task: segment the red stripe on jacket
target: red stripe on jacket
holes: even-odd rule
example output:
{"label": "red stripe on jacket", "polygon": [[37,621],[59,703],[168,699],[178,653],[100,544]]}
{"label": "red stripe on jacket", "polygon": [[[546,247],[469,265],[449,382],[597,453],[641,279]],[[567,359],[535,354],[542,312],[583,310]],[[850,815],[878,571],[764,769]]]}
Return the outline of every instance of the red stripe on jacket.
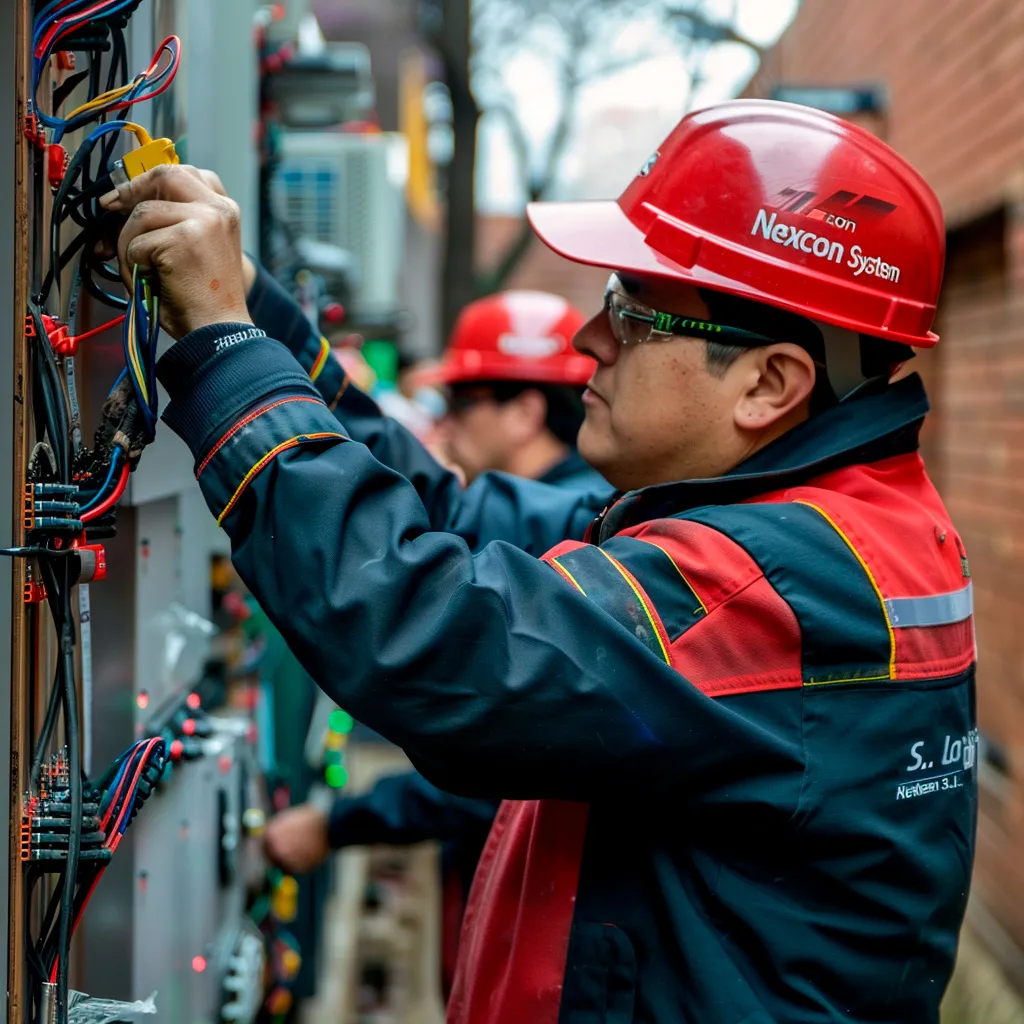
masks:
{"label": "red stripe on jacket", "polygon": [[[626,530],[620,535],[655,544],[668,554],[708,612],[672,644],[672,664],[681,675],[707,695],[715,697],[774,689],[795,688],[802,686],[801,631],[794,612],[769,583],[754,560],[741,546],[719,531],[699,523],[678,519],[665,519]],[[752,669],[738,674],[735,666],[748,666]]]}
{"label": "red stripe on jacket", "polygon": [[455,982],[447,1013],[447,1024],[558,1024],[568,945],[574,910],[589,807],[581,803],[545,800],[541,801],[505,801],[500,808],[477,869],[465,915]]}

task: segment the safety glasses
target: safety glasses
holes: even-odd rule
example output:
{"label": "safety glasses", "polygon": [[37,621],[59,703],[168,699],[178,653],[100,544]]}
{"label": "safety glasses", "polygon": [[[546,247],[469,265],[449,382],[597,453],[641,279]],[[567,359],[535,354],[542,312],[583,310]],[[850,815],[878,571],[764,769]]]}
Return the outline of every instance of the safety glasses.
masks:
{"label": "safety glasses", "polygon": [[605,289],[604,302],[613,336],[623,345],[636,345],[652,339],[665,340],[673,336],[700,338],[751,347],[772,344],[776,339],[740,328],[658,311],[629,296],[617,274],[612,274]]}

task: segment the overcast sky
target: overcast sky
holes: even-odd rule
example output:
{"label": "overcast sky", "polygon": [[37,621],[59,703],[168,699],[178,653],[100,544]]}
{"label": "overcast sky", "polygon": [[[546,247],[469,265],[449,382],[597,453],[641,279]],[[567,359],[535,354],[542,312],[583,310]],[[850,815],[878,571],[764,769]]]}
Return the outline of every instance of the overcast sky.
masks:
{"label": "overcast sky", "polygon": [[[684,61],[654,25],[639,29],[650,36],[643,44],[653,57],[627,70],[591,85],[581,96],[576,119],[578,124],[594,123],[603,110],[633,108],[644,115],[635,148],[627,143],[622,154],[624,180],[629,178],[626,168],[641,164],[651,146],[667,133],[683,113],[679,99],[688,93],[688,71]],[[491,213],[510,213],[522,210],[523,200],[510,148],[503,127],[485,118],[480,129],[477,192],[479,209]],[[550,98],[555,88],[550,68],[539,58],[526,55],[511,64],[505,77],[513,92],[520,116],[536,144],[542,145],[552,127],[553,113]],[[723,43],[713,48],[702,65],[708,81],[695,93],[693,107],[735,96],[756,69],[756,59],[747,47]],[[773,43],[793,18],[800,0],[736,0],[737,31],[763,46]],[[570,152],[563,168],[566,184],[587,171]],[[733,0],[713,0],[722,17],[728,16]],[[586,150],[579,142],[574,148],[577,155]],[[657,133],[653,143],[648,136],[653,129]]]}

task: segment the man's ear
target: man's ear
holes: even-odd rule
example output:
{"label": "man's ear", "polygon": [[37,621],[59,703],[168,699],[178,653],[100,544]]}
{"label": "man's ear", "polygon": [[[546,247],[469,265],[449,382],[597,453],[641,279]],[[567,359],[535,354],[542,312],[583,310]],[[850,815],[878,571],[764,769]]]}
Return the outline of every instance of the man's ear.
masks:
{"label": "man's ear", "polygon": [[734,367],[742,372],[734,413],[734,422],[737,428],[744,431],[762,432],[794,419],[798,422],[807,417],[810,397],[815,385],[817,370],[812,356],[800,346],[790,343],[779,343],[751,350],[747,358],[738,360]]}

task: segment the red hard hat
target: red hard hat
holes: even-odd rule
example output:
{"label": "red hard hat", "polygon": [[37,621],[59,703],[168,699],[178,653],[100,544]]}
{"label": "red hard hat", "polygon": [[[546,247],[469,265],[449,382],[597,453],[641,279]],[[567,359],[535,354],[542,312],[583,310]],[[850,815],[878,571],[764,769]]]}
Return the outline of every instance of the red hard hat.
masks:
{"label": "red hard hat", "polygon": [[586,320],[585,316],[561,297],[544,292],[520,290],[503,292],[470,303],[460,313],[440,365],[419,377],[422,383],[456,384],[477,381],[500,380],[582,386],[588,382],[596,367],[595,361],[572,350],[572,338]]}
{"label": "red hard hat", "polygon": [[944,220],[938,198],[912,166],[869,132],[825,113],[797,105],[761,100],[740,100],[717,105],[685,116],[616,202],[531,203],[527,213],[537,234],[554,251],[577,262],[679,280],[753,300],[854,331],[923,348],[939,341],[931,329],[941,284],[945,250]]}

